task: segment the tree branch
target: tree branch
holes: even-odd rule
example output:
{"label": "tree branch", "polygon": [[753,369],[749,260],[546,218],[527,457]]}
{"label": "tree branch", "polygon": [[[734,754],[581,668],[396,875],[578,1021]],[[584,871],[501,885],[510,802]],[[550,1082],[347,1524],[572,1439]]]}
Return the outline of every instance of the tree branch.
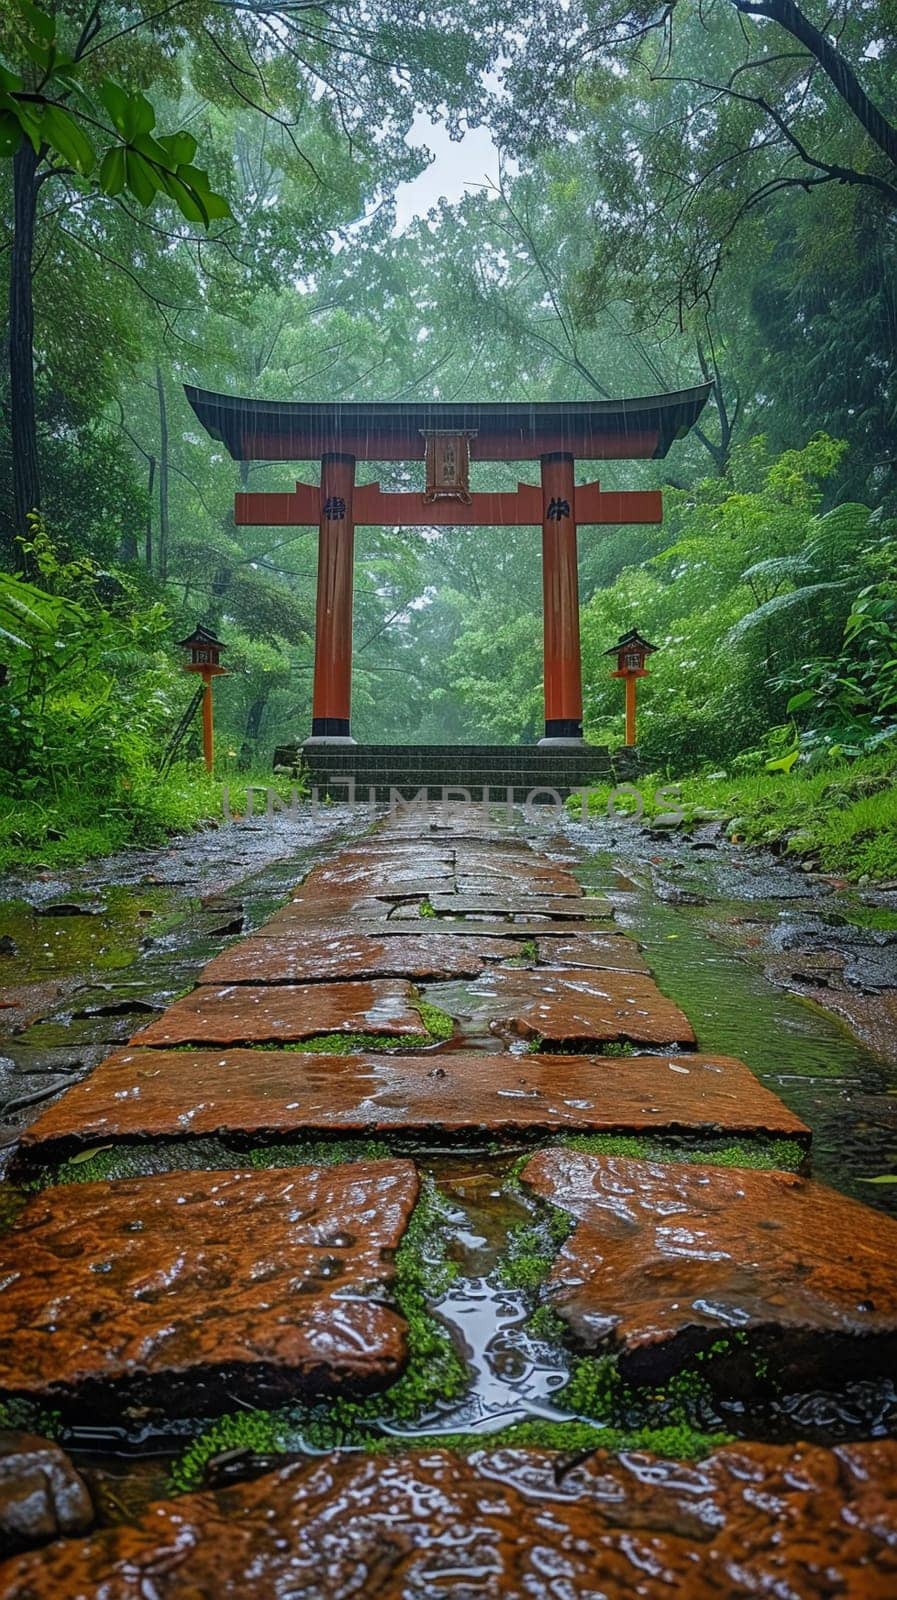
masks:
{"label": "tree branch", "polygon": [[897,168],[897,130],[865,92],[855,72],[842,54],[831,42],[804,14],[792,0],[731,0],[740,14],[766,18],[775,21],[803,45],[818,62],[843,100],[874,142],[885,154],[893,165]]}

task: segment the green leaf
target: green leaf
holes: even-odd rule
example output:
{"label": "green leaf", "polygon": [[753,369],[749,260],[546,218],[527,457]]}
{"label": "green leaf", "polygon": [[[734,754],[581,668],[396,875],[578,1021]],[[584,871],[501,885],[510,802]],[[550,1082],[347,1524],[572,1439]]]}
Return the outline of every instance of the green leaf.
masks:
{"label": "green leaf", "polygon": [[815,699],[815,692],[811,690],[804,690],[791,697],[787,703],[786,710],[789,715],[796,710],[801,709],[813,703]]}
{"label": "green leaf", "polygon": [[126,92],[112,80],[106,80],[99,85],[98,93],[99,97],[109,114],[115,126],[121,133],[125,134],[129,105],[129,98]]}
{"label": "green leaf", "polygon": [[125,132],[129,140],[133,141],[144,135],[149,134],[155,125],[155,111],[151,103],[144,95],[138,93],[131,96],[129,100]]}
{"label": "green leaf", "polygon": [[867,1178],[860,1178],[858,1181],[870,1184],[882,1185],[897,1184],[897,1174],[884,1174],[873,1177]]}
{"label": "green leaf", "polygon": [[0,88],[13,93],[22,91],[23,86],[22,79],[15,73],[0,64]]}
{"label": "green leaf", "polygon": [[68,1165],[80,1165],[92,1160],[95,1156],[104,1151],[112,1147],[108,1144],[91,1148],[79,1152],[69,1158]]}
{"label": "green leaf", "polygon": [[141,134],[130,141],[132,147],[153,164],[165,170],[170,169],[170,161],[168,153],[161,142],[149,134]]}
{"label": "green leaf", "polygon": [[106,152],[101,163],[99,174],[99,183],[102,191],[111,196],[117,195],[124,189],[127,177],[126,168],[126,149],[121,146],[115,146]]}
{"label": "green leaf", "polygon": [[173,172],[163,169],[158,172],[158,180],[161,188],[175,203],[182,214],[188,220],[208,227],[208,214],[197,202],[191,190]]}
{"label": "green leaf", "polygon": [[208,174],[190,164],[179,166],[176,176],[187,185],[196,200],[211,219],[231,217],[232,213],[226,199],[211,189]]}
{"label": "green leaf", "polygon": [[189,164],[193,161],[197,148],[197,142],[193,136],[184,130],[180,130],[176,133],[159,137],[157,142],[165,150],[168,163],[171,171],[175,172],[179,166]]}
{"label": "green leaf", "polygon": [[34,40],[21,39],[21,47],[30,60],[34,62],[43,72],[49,72],[52,68],[54,53],[53,48]]}
{"label": "green leaf", "polygon": [[144,157],[129,147],[125,152],[126,172],[126,185],[141,205],[145,207],[151,204],[161,185],[160,180],[152,166]]}
{"label": "green leaf", "polygon": [[30,28],[41,38],[48,42],[55,38],[56,28],[56,21],[55,16],[48,14],[29,0],[15,0],[16,7]]}
{"label": "green leaf", "polygon": [[784,773],[790,773],[799,757],[800,751],[796,748],[780,758],[768,761],[765,764],[766,770],[770,772],[780,771]]}
{"label": "green leaf", "polygon": [[90,141],[73,115],[56,104],[47,104],[42,115],[42,129],[45,141],[78,171],[85,175],[92,171],[95,163],[95,151]]}

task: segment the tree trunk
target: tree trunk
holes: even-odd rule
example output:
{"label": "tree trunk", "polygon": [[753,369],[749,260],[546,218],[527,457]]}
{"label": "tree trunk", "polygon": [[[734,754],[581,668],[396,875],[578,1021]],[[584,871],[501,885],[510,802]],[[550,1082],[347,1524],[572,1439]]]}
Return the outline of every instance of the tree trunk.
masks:
{"label": "tree trunk", "polygon": [[[28,514],[41,508],[41,495],[37,436],[34,367],[34,317],[32,271],[38,187],[37,174],[39,158],[28,140],[23,140],[13,160],[14,226],[10,265],[9,310],[9,361],[15,533],[21,538],[29,537]],[[15,565],[21,559],[21,553],[14,548],[9,552]],[[25,569],[30,573],[31,563],[25,558]]]}
{"label": "tree trunk", "polygon": [[159,477],[159,500],[160,512],[158,562],[158,576],[163,583],[167,580],[168,572],[170,520],[169,519],[169,437],[166,394],[161,369],[157,362],[156,369],[156,382],[159,404],[160,432]]}
{"label": "tree trunk", "polygon": [[248,708],[244,736],[240,751],[239,763],[242,770],[252,766],[257,754],[257,743],[270,692],[267,688],[253,700]]}
{"label": "tree trunk", "polygon": [[148,571],[153,572],[153,494],[156,466],[156,458],[152,456],[149,459],[147,516],[145,534],[145,563]]}

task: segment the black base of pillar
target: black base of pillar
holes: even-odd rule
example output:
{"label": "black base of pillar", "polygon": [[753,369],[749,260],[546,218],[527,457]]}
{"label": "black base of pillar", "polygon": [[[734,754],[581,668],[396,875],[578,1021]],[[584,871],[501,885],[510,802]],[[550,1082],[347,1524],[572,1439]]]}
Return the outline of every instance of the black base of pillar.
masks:
{"label": "black base of pillar", "polygon": [[350,737],[350,722],[349,718],[325,717],[314,717],[312,721],[312,727],[311,734],[312,738],[337,737],[346,738]]}
{"label": "black base of pillar", "polygon": [[545,739],[583,739],[582,721],[574,719],[551,719],[545,721]]}

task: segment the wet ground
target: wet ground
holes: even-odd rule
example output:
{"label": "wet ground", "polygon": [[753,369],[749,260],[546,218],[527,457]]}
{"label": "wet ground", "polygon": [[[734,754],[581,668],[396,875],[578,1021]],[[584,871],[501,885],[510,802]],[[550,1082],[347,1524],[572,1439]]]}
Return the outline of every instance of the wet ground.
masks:
{"label": "wet ground", "polygon": [[699,830],[692,840],[649,833],[632,823],[567,827],[568,841],[582,859],[576,871],[586,885],[600,883],[614,904],[620,924],[638,936],[661,987],[678,1001],[693,1023],[700,1047],[736,1054],[813,1128],[813,1170],[830,1184],[897,1215],[897,1022],[891,1009],[897,992],[897,892],[858,887],[802,872],[763,851],[748,851],[728,843],[717,826]]}
{"label": "wet ground", "polygon": [[[138,1099],[154,1121],[136,1143],[111,1123],[104,1134],[68,1147],[69,1168],[46,1174],[75,1184],[86,1174],[111,1195],[109,1237],[132,1229],[142,1185],[158,1182],[154,1174],[181,1169],[197,1220],[188,1232],[203,1235],[207,1172],[246,1166],[246,1153],[255,1144],[258,1196],[267,1204],[266,1170],[310,1159],[286,1141],[301,1135],[315,1144],[314,1161],[359,1163],[377,1185],[409,1182],[415,1168],[426,1193],[440,1196],[418,1266],[435,1323],[461,1360],[462,1382],[422,1387],[417,1407],[372,1404],[360,1420],[345,1412],[335,1438],[320,1432],[333,1414],[318,1403],[291,1417],[292,1436],[278,1446],[303,1458],[367,1437],[469,1448],[519,1424],[549,1430],[544,1437],[569,1465],[584,1426],[608,1436],[622,1424],[562,1392],[591,1343],[556,1321],[567,1315],[564,1270],[556,1265],[568,1228],[556,1223],[568,1207],[571,1261],[601,1215],[585,1217],[552,1175],[554,1210],[547,1214],[518,1169],[537,1147],[566,1138],[571,1117],[585,1138],[609,1127],[623,1138],[635,1129],[632,1100],[621,1104],[617,1123],[590,1098],[586,1052],[595,1066],[606,1060],[605,1084],[628,1058],[656,1060],[658,1136],[621,1154],[593,1139],[577,1181],[617,1189],[629,1183],[624,1162],[722,1159],[728,1169],[745,1160],[760,1196],[786,1151],[794,1169],[808,1170],[803,1138],[772,1145],[759,1122],[745,1142],[715,1134],[692,1111],[677,1120],[670,1110],[685,1079],[693,1043],[716,1071],[733,1072],[738,1059],[813,1131],[812,1176],[887,1213],[897,1210],[897,1069],[882,1018],[888,1003],[893,948],[888,894],[852,891],[738,850],[711,830],[694,840],[653,838],[629,824],[483,828],[481,821],[455,829],[401,824],[357,848],[368,819],[337,810],[299,825],[244,825],[174,844],[164,853],[139,853],[62,878],[24,884],[0,907],[0,997],[14,1002],[0,1016],[9,1028],[0,1047],[6,1145],[10,1161],[22,1129],[112,1052],[124,1086],[111,1093]],[[637,1443],[640,1427],[684,1424],[714,1433],[782,1443],[882,1440],[897,1430],[897,1285],[887,1264],[888,1238],[868,1269],[875,1280],[875,1305],[858,1300],[861,1333],[864,1315],[881,1319],[865,1357],[852,1367],[847,1345],[835,1347],[843,1368],[833,1375],[768,1390],[757,1375],[774,1359],[761,1340],[747,1391],[727,1351],[714,1395],[703,1389],[685,1408],[662,1386],[644,1391],[623,1420]],[[165,1362],[158,1363],[136,1406],[112,1404],[111,1418],[94,1419],[82,1375],[62,1382],[56,1370],[47,1404],[63,1403],[60,1439],[87,1477],[103,1526],[138,1524],[148,1501],[171,1496],[184,1447],[209,1427],[209,1413],[159,1416],[157,1395],[174,1392]],[[180,1057],[150,1028],[145,1046],[121,1047],[163,1016],[217,1017],[222,1060],[233,1057],[242,1098],[239,1143],[228,1145],[226,1127],[193,1139],[165,1120],[179,1093],[187,1117],[211,1091],[204,1058],[190,1057],[209,1032],[183,1027]],[[456,1572],[432,1569],[432,1586],[390,1575],[361,1578],[361,1588],[274,1587],[259,1593],[549,1596],[586,1593],[556,1585],[549,1553],[541,1577],[494,1579],[499,1568],[460,1558]],[[444,1079],[448,1095],[475,1093],[465,1088],[464,1052],[478,1052],[489,1071],[490,1051],[521,1064],[484,1116],[479,1108],[464,1127],[434,1111],[415,1128],[409,1073],[426,1075],[428,1105]],[[343,981],[346,1004],[323,1023],[303,1025],[328,982],[293,982],[293,968],[311,941],[355,937],[354,965],[368,963],[363,982]],[[325,1255],[312,1257],[305,1304],[320,1294],[323,1317],[345,1319],[359,1285],[343,1274],[350,1272],[351,1228],[329,1229]],[[275,1463],[265,1455],[263,1429],[253,1444],[206,1451],[206,1465],[193,1481],[241,1484]],[[416,970],[406,948],[433,937],[446,949],[444,962],[455,973],[467,958],[455,959],[463,941],[499,947],[471,957],[470,975],[441,981],[437,956],[430,979],[417,987],[403,974]],[[275,1291],[247,1309],[258,1364],[255,1404],[277,1405],[274,1347],[265,1355],[266,1320]],[[710,1326],[767,1327],[770,1306],[746,1310],[746,1261],[722,1272],[713,1294],[740,1297],[739,1319],[712,1312]],[[274,1261],[285,1247],[266,1240],[263,1212],[234,1281],[276,1283]],[[232,972],[225,984],[200,971],[219,952],[261,928],[265,941],[243,975]],[[284,1071],[292,1061],[296,1078],[321,1060],[302,1126],[262,1067]],[[389,1360],[388,1341],[374,1331],[389,1279],[376,1286],[369,1266],[359,1338],[367,1357]],[[816,1002],[820,991],[873,1001],[864,1043]],[[429,1035],[403,1042],[394,1036],[398,1005],[405,1015],[418,996],[451,1019]],[[122,1279],[113,1249],[87,1272],[109,1274],[110,1289],[147,1273],[168,1283],[185,1269],[138,1258]],[[566,1089],[563,1104],[538,1075],[542,1058],[561,1083],[565,1058],[556,1049],[583,1058],[583,1092]],[[327,1077],[357,1064],[358,1096],[333,1096],[325,1116]],[[862,1226],[872,1237],[876,1213],[835,1209],[832,1238]],[[841,1338],[857,1308],[840,1302],[836,1273],[822,1287]],[[254,994],[277,1009],[279,1034],[258,1032]],[[202,1257],[186,1270],[202,1284],[207,1315],[219,1316]],[[253,1378],[243,1374],[231,1397],[252,1412]],[[514,1121],[514,1105],[545,1107],[545,1120]],[[391,985],[388,1005],[378,991],[358,1010],[357,990]],[[805,1179],[787,1176],[784,1203],[805,1192]],[[134,1185],[136,1209],[125,1222],[118,1201]],[[41,1313],[22,1307],[21,1326],[41,1327]],[[96,1555],[95,1577],[113,1557],[111,1545]],[[179,1008],[177,999],[201,977],[204,987]],[[47,1588],[61,1581],[51,1559],[43,1569]],[[335,1366],[332,1323],[326,1339],[325,1365]],[[622,1569],[608,1593],[631,1593]],[[155,1078],[170,1080],[173,1098],[160,1094]],[[507,1465],[502,1482],[531,1469]],[[297,896],[296,885],[317,865],[317,873]],[[750,1592],[781,1592],[757,1580]],[[533,1319],[535,1311],[553,1308],[554,1319]],[[265,1059],[246,1050],[278,1046]],[[799,1340],[794,1372],[807,1360]],[[645,953],[617,936],[629,932]],[[343,1150],[332,1143],[339,1135],[351,1140]],[[91,1225],[102,1236],[102,1211]],[[7,1192],[16,1207],[22,1202],[11,1187]]]}

